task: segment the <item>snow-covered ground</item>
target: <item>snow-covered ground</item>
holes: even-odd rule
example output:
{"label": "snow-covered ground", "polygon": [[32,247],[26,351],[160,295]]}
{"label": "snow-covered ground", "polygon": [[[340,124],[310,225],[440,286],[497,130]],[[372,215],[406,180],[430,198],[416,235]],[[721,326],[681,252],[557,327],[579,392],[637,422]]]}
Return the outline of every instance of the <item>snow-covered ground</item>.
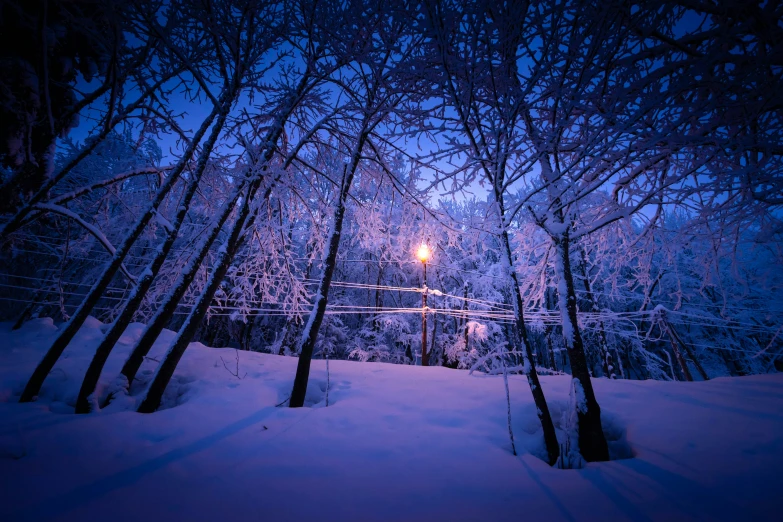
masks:
{"label": "snow-covered ground", "polygon": [[[308,396],[309,407],[295,410],[275,406],[287,398],[297,359],[239,351],[239,380],[225,369],[236,370],[236,351],[191,344],[164,399],[168,408],[147,416],[129,411],[134,399],[126,397],[99,413],[77,417],[71,413],[82,374],[101,331],[96,320],[81,331],[48,379],[37,403],[20,405],[17,396],[56,328],[47,319],[31,321],[16,333],[5,323],[0,331],[0,520],[146,521],[161,520],[213,521],[360,520],[783,520],[783,375],[715,379],[705,384],[595,380],[595,387],[614,450],[619,455],[630,445],[634,458],[590,465],[580,470],[554,470],[533,455],[541,451],[542,442],[528,386],[521,376],[510,377],[513,425],[520,457],[511,455],[502,378],[447,369],[330,361],[329,407],[325,407],[325,361],[314,361]],[[568,401],[568,377],[543,377],[545,392],[557,418]],[[106,367],[102,384],[112,381],[141,325],[131,325]],[[166,331],[150,356],[157,358],[172,333]],[[147,379],[156,362],[149,360],[143,368]]]}

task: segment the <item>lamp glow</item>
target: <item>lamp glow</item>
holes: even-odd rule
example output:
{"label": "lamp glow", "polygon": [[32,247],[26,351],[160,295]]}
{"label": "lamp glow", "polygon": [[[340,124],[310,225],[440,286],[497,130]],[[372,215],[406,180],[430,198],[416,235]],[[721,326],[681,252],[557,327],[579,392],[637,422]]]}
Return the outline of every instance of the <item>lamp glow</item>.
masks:
{"label": "lamp glow", "polygon": [[422,243],[419,247],[416,254],[420,261],[421,260],[424,264],[429,258],[431,253],[429,248],[426,244]]}

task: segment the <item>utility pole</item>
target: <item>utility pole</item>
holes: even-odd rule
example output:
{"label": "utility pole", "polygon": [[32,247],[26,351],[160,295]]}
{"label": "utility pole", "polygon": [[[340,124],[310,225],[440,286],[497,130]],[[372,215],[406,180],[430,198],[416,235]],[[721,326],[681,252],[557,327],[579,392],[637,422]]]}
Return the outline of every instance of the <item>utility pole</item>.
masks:
{"label": "utility pole", "polygon": [[428,291],[426,271],[427,267],[427,261],[429,258],[431,253],[429,247],[423,242],[417,250],[417,257],[422,261],[423,267],[422,309],[422,328],[421,357],[421,366],[428,366],[429,362],[429,359],[427,351],[427,319],[426,315],[427,309],[427,295]]}

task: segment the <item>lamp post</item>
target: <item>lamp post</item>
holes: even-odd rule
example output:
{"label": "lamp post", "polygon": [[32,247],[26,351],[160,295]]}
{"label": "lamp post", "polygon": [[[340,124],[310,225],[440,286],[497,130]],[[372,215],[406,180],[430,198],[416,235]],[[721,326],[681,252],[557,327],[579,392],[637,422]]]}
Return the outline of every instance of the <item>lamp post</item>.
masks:
{"label": "lamp post", "polygon": [[417,250],[417,257],[422,261],[423,267],[423,280],[422,303],[422,329],[421,358],[421,366],[428,366],[427,341],[427,320],[426,316],[427,304],[427,292],[426,265],[431,253],[429,247],[423,242]]}

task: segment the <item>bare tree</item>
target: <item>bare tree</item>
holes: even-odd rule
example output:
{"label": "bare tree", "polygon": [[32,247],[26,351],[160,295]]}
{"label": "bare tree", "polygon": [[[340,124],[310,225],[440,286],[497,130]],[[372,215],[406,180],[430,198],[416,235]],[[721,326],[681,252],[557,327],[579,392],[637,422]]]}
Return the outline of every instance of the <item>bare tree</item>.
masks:
{"label": "bare tree", "polygon": [[[272,123],[258,145],[254,145],[252,155],[253,162],[246,176],[247,188],[237,211],[237,216],[228,231],[228,238],[220,249],[206,284],[197,299],[177,336],[160,365],[139,407],[138,412],[152,412],[158,408],[164,391],[178,363],[206,313],[235,256],[248,236],[247,231],[251,230],[261,207],[300,148],[296,147],[293,152],[276,166],[272,163],[278,150],[278,143],[289,119],[313,93],[331,71],[341,66],[340,60],[332,60],[324,51],[323,43],[318,40],[327,36],[320,33],[313,22],[322,14],[315,9],[316,5],[307,1],[291,7],[301,16],[300,27],[292,29],[289,40],[302,54],[305,64],[303,69],[289,71],[293,85],[286,85],[279,102],[281,107],[272,115]],[[310,133],[317,129],[317,125],[304,134],[302,144],[310,138]],[[143,352],[146,348],[137,346],[133,352]],[[149,335],[144,344],[155,340]],[[320,99],[316,97],[316,106],[320,105]]]}
{"label": "bare tree", "polygon": [[[516,352],[522,355],[526,375],[536,405],[550,464],[557,462],[559,448],[554,427],[538,376],[524,316],[524,303],[519,291],[520,286],[514,266],[505,196],[509,181],[509,171],[513,171],[514,154],[519,138],[512,132],[521,118],[525,94],[520,95],[515,74],[518,48],[533,36],[525,30],[534,11],[526,2],[514,2],[506,6],[485,7],[466,2],[425,2],[425,14],[433,46],[433,60],[440,68],[438,82],[450,110],[444,109],[443,118],[451,121],[456,132],[463,134],[465,142],[460,152],[472,160],[474,174],[465,177],[470,182],[479,173],[490,185],[494,204],[501,255],[506,268],[509,298],[514,310],[515,327],[512,339]],[[523,30],[517,30],[521,21]]]}
{"label": "bare tree", "polygon": [[181,174],[188,166],[201,140],[214,121],[209,137],[201,149],[198,161],[191,177],[183,206],[186,209],[195,192],[200,177],[206,167],[208,159],[219,137],[237,92],[236,86],[229,84],[224,86],[218,102],[192,138],[182,157],[158,190],[154,199],[147,209],[139,218],[123,241],[115,250],[112,259],[77,310],[58,334],[51,346],[29,380],[20,398],[20,402],[29,402],[37,395],[46,377],[70,341],[85,321],[111,281],[135,242],[140,236],[149,222],[159,216],[158,209],[164,201]]}
{"label": "bare tree", "polygon": [[[245,87],[258,81],[263,71],[261,60],[265,58],[270,49],[278,43],[279,33],[276,7],[257,3],[242,3],[239,15],[240,24],[236,25],[233,17],[219,18],[206,6],[199,21],[214,43],[214,48],[223,73],[223,100],[212,135],[216,138],[222,130],[234,101]],[[166,238],[142,276],[99,346],[84,379],[77,401],[76,413],[87,413],[90,407],[88,397],[93,393],[103,367],[114,345],[130,322],[171,250],[186,216],[190,202],[195,194],[201,175],[206,167],[211,146],[203,151],[198,164],[190,179],[173,221],[166,229]],[[227,198],[202,241],[193,259],[190,270],[181,275],[181,281],[175,287],[137,345],[145,347],[135,352],[147,354],[148,348],[160,332],[192,280],[195,272],[229,216],[244,187],[244,183],[239,183]],[[230,14],[229,10],[220,10],[224,14]]]}
{"label": "bare tree", "polygon": [[352,24],[346,24],[347,32],[339,31],[332,35],[334,43],[351,42],[349,46],[341,45],[335,49],[348,64],[333,81],[342,89],[353,102],[352,108],[355,130],[349,138],[354,142],[346,147],[350,151],[347,164],[343,167],[338,191],[334,199],[334,211],[327,246],[323,255],[322,270],[312,309],[299,341],[299,356],[296,375],[289,403],[290,407],[302,407],[304,402],[313,352],[328,300],[328,295],[337,259],[348,197],[368,140],[373,133],[388,117],[391,111],[402,106],[406,95],[399,87],[401,64],[415,51],[416,44],[405,21],[387,5],[361,2],[342,15],[356,21]]}

